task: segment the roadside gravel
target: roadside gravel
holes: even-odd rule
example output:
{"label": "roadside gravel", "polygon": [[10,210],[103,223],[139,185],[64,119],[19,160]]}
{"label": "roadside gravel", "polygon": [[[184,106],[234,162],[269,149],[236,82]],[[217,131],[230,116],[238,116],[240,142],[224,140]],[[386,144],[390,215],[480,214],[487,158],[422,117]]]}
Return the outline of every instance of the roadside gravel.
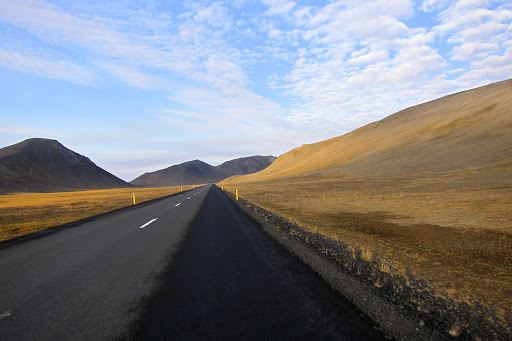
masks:
{"label": "roadside gravel", "polygon": [[[248,216],[259,224],[265,232],[308,265],[331,285],[333,289],[345,296],[365,314],[371,318],[388,337],[400,340],[508,340],[511,335],[510,329],[483,318],[486,314],[477,306],[471,308],[468,304],[453,302],[434,295],[429,284],[421,280],[415,280],[412,286],[402,278],[382,272],[375,268],[375,264],[353,258],[351,253],[347,252],[348,247],[340,242],[332,240],[324,236],[306,231],[301,227],[280,216],[255,205],[241,198],[237,202],[231,193],[223,192]],[[378,287],[374,284],[376,279],[382,281],[384,285]],[[422,302],[417,306],[415,302]]]}

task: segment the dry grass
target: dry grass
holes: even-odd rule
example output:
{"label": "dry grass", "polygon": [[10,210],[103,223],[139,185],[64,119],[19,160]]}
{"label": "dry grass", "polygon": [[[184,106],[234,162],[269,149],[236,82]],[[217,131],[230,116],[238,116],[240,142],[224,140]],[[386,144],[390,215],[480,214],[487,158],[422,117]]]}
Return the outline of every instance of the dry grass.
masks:
{"label": "dry grass", "polygon": [[[134,188],[99,190],[69,192],[17,194],[0,195],[0,241],[70,222],[133,205],[132,193],[135,193],[136,202],[140,203],[157,198],[180,192],[181,187],[162,187],[158,188]],[[192,187],[188,185],[183,191]]]}
{"label": "dry grass", "polygon": [[[390,178],[370,179],[306,179],[246,184],[223,184],[225,189],[233,192],[238,188],[240,196],[302,225],[311,230],[345,242],[361,250],[363,259],[370,260],[376,256],[409,269],[415,274],[437,285],[443,292],[470,302],[477,301],[496,308],[506,316],[512,309],[512,198],[512,184],[504,182],[500,189],[487,186],[485,174],[461,174],[457,176],[451,173],[441,177],[405,179]],[[380,264],[386,273],[390,271],[388,264]]]}

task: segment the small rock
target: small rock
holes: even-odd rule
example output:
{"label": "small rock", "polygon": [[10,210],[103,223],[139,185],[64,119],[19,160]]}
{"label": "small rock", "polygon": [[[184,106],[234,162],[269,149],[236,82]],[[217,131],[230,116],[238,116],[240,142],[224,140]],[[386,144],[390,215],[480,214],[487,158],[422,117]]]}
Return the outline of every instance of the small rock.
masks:
{"label": "small rock", "polygon": [[459,323],[454,323],[450,330],[449,329],[449,334],[453,336],[454,337],[458,337],[462,334],[463,328]]}

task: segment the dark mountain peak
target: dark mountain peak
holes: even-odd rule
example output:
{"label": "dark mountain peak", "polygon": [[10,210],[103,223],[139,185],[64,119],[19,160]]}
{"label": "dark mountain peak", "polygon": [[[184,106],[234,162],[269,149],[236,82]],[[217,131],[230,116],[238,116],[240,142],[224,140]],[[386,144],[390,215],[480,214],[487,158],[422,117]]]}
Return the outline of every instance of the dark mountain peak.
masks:
{"label": "dark mountain peak", "polygon": [[0,159],[4,159],[3,162],[23,162],[27,163],[34,162],[46,163],[55,165],[60,164],[70,165],[89,164],[92,166],[96,166],[90,159],[67,148],[56,140],[40,138],[30,138],[12,146],[6,147],[0,150]]}
{"label": "dark mountain peak", "polygon": [[172,173],[172,174],[177,173],[182,174],[186,172],[199,173],[207,171],[210,171],[216,167],[214,167],[200,160],[191,160],[193,161],[188,161],[175,165],[170,166],[166,168],[157,171],[146,173],[147,174],[153,174],[161,172],[165,174]]}
{"label": "dark mountain peak", "polygon": [[39,138],[29,138],[14,145],[9,147],[13,147],[20,146],[18,147],[22,149],[33,148],[44,148],[62,150],[70,150],[65,147],[57,140],[53,139]]}
{"label": "dark mountain peak", "polygon": [[40,138],[30,138],[10,146],[0,149],[0,158],[3,157],[19,153],[24,153],[33,152],[41,150],[57,150],[65,147],[56,140]]}
{"label": "dark mountain peak", "polygon": [[130,185],[94,164],[90,159],[67,148],[56,140],[40,138],[31,138],[10,146],[0,149],[0,192],[49,192],[65,190],[103,188],[126,187]]}
{"label": "dark mountain peak", "polygon": [[196,160],[188,161],[156,171],[144,174],[131,181],[130,183],[137,186],[163,186],[186,185],[208,183],[213,179],[217,180],[222,177],[222,174],[216,170],[216,168],[200,160]]}
{"label": "dark mountain peak", "polygon": [[[207,163],[198,159],[195,160],[189,161],[187,161],[182,163],[177,165],[177,166],[181,165],[186,166],[210,166],[210,167],[212,166]],[[171,167],[173,167],[172,165]]]}
{"label": "dark mountain peak", "polygon": [[276,158],[272,156],[251,156],[228,161],[216,167],[197,159],[168,167],[160,170],[143,174],[129,183],[138,186],[162,186],[185,185],[199,184],[217,182],[234,175],[243,175],[253,173],[261,170],[269,166]]}
{"label": "dark mountain peak", "polygon": [[63,147],[61,143],[54,139],[42,138],[29,138],[27,139],[22,141],[14,145],[25,145],[23,146],[32,145],[53,145],[58,146],[56,145]]}
{"label": "dark mountain peak", "polygon": [[223,173],[226,177],[230,177],[236,175],[243,175],[255,173],[260,171],[266,168],[273,163],[276,157],[272,156],[264,156],[256,155],[258,156],[245,157],[234,159],[223,163],[216,168]]}
{"label": "dark mountain peak", "polygon": [[58,140],[46,138],[39,138],[35,137],[37,138],[29,138],[19,143],[24,144],[34,144],[34,143],[38,144],[42,144],[53,145],[57,146],[57,145],[62,147],[65,148]]}

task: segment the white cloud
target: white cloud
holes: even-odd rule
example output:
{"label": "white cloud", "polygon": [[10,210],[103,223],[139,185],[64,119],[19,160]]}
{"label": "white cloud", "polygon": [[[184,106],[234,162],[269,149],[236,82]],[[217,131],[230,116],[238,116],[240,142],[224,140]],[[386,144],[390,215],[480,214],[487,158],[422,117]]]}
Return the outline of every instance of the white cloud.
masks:
{"label": "white cloud", "polygon": [[34,56],[24,55],[13,51],[9,51],[4,49],[0,49],[0,66],[13,70],[27,73],[31,73],[39,76],[68,81],[74,83],[90,85],[96,83],[96,75],[88,68],[64,60],[56,61],[47,60]]}
{"label": "white cloud", "polygon": [[474,68],[491,68],[495,69],[504,68],[508,67],[512,65],[512,47],[508,47],[505,52],[501,55],[493,55],[489,56],[484,59],[477,61],[472,64]]}
{"label": "white cloud", "polygon": [[461,87],[471,87],[511,77],[510,69],[506,63],[509,59],[507,47],[512,38],[512,5],[504,1],[489,1],[465,0],[456,2],[439,14],[440,24],[432,29],[438,40],[444,40],[451,45],[451,50],[446,56],[454,61],[466,62],[465,73],[460,74],[457,79]]}
{"label": "white cloud", "polygon": [[453,0],[424,0],[421,6],[419,7],[425,12],[432,12],[441,8],[453,2]]}
{"label": "white cloud", "polygon": [[[414,89],[428,84],[434,74],[440,73],[445,65],[443,58],[430,46],[434,37],[424,29],[411,29],[398,18],[411,15],[412,5],[411,1],[375,2],[333,2],[322,8],[309,10],[300,14],[296,23],[298,27],[291,30],[302,30],[302,36],[309,44],[295,55],[293,69],[281,79],[288,83],[280,88],[302,100],[302,106],[288,115],[288,120],[299,126],[304,126],[304,122],[315,129],[320,129],[333,136],[349,130],[390,113],[418,100],[417,92],[408,92],[403,89]],[[279,34],[287,35],[287,31]]]}
{"label": "white cloud", "polygon": [[290,12],[296,5],[296,3],[292,1],[286,0],[263,0],[263,1],[269,8],[265,13],[268,15],[282,15],[290,13]]}
{"label": "white cloud", "polygon": [[[337,1],[320,8],[297,9],[296,24],[303,32],[302,36],[308,43],[307,49],[299,50],[295,56],[293,69],[281,78],[287,85],[277,85],[279,81],[273,78],[274,85],[301,99],[303,104],[298,112],[292,115],[299,122],[306,119],[320,126],[327,126],[326,122],[338,123],[342,127],[351,127],[350,120],[357,118],[358,122],[368,123],[372,118],[381,117],[405,106],[428,100],[455,90],[480,85],[482,79],[488,80],[495,77],[497,69],[484,68],[490,75],[485,78],[483,70],[471,70],[465,77],[461,77],[469,67],[483,67],[475,61],[482,59],[488,64],[505,65],[508,61],[508,55],[499,56],[510,36],[508,32],[512,26],[508,18],[508,9],[503,8],[493,9],[482,8],[483,2],[467,1],[454,4],[440,15],[440,25],[435,28],[410,28],[400,19],[412,16],[412,1],[399,2],[368,1],[346,2]],[[450,54],[441,55],[438,48],[434,47],[444,35],[454,45]],[[424,10],[434,11],[449,4],[445,1],[425,1],[422,6]],[[451,73],[449,59],[468,62],[467,68],[452,68],[457,71]],[[457,81],[447,80],[448,75],[460,76]],[[287,36],[281,29],[276,36]],[[503,77],[507,77],[508,71],[503,67]],[[432,86],[435,81],[440,86]]]}
{"label": "white cloud", "polygon": [[22,0],[13,2],[9,1],[5,2],[0,2],[0,18],[4,21],[20,27],[37,36],[42,40],[54,45],[58,40],[74,45],[79,45],[92,46],[114,55],[123,54],[127,52],[133,52],[134,44],[127,44],[128,42],[121,33],[108,29],[101,21],[97,21],[84,19],[65,13],[59,11],[56,7],[41,1],[33,0]]}
{"label": "white cloud", "polygon": [[[374,64],[380,61],[387,60],[389,56],[387,52],[382,50],[378,51],[372,51],[363,55],[356,56],[356,57],[348,60],[346,64],[353,65],[359,65],[359,66],[363,65]],[[356,51],[354,52],[358,52],[360,51]]]}
{"label": "white cloud", "polygon": [[[190,10],[182,16],[182,21],[176,32],[166,32],[156,35],[152,32],[148,35],[132,34],[129,30],[117,31],[115,25],[125,26],[129,24],[117,22],[113,27],[106,25],[109,21],[99,17],[83,18],[63,12],[56,7],[37,0],[22,0],[14,2],[0,2],[0,19],[22,28],[51,45],[71,45],[85,50],[84,54],[91,56],[93,64],[96,60],[107,60],[96,64],[104,67],[108,73],[131,85],[146,88],[161,88],[163,83],[161,79],[138,70],[143,67],[151,67],[166,70],[217,86],[230,88],[233,83],[242,85],[246,81],[236,61],[240,54],[224,41],[224,36],[232,27],[231,21],[221,3],[215,2],[208,6],[202,6],[198,4],[190,4]],[[230,72],[219,73],[220,69]],[[111,63],[112,58],[116,60],[116,64]],[[219,52],[212,56],[213,51]]]}
{"label": "white cloud", "polygon": [[500,51],[500,45],[495,43],[487,43],[474,41],[459,45],[454,47],[451,54],[453,60],[458,61],[468,61],[476,59],[482,59],[492,54]]}
{"label": "white cloud", "polygon": [[142,72],[136,70],[136,67],[127,67],[119,64],[105,63],[100,63],[99,66],[113,76],[118,79],[129,85],[140,88],[149,89],[169,89],[171,86],[169,82],[157,76]]}

